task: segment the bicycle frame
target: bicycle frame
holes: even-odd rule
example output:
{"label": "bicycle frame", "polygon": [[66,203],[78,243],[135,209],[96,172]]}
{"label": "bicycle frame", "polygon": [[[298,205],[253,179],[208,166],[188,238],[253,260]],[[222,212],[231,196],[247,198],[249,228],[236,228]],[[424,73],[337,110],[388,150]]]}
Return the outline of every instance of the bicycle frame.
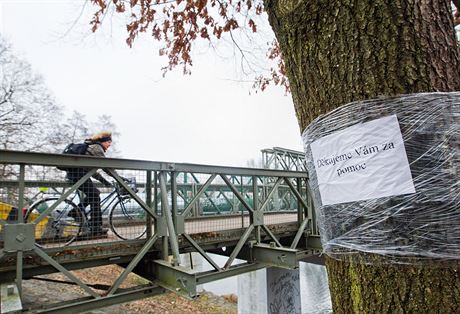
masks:
{"label": "bicycle frame", "polygon": [[[101,208],[101,214],[104,215],[111,207],[115,202],[120,201],[124,198],[124,194],[123,196],[119,191],[119,188],[115,187],[112,191],[103,198],[102,198],[100,202]],[[86,205],[83,209],[81,205],[84,198],[84,193],[79,190],[76,190],[71,197],[67,198],[80,208],[85,216],[87,217],[89,212],[90,212],[90,209],[88,209],[89,205]],[[78,202],[76,202],[76,199],[78,195]],[[126,195],[126,197],[131,197],[128,195]]]}

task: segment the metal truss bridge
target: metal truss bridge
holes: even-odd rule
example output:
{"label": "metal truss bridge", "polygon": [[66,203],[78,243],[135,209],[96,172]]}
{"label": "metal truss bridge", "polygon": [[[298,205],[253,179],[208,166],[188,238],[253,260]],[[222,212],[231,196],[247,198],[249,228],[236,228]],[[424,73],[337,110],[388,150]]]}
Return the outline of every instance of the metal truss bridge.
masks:
{"label": "metal truss bridge", "polygon": [[[321,263],[321,246],[308,185],[308,176],[304,169],[301,153],[277,148],[263,151],[265,169],[244,168],[63,155],[0,150],[0,278],[2,297],[2,308],[8,302],[16,303],[23,292],[22,281],[41,275],[59,272],[84,290],[86,297],[43,305],[37,304],[27,310],[34,312],[77,312],[155,295],[170,290],[189,298],[196,298],[198,285],[267,267],[297,269],[300,261]],[[103,213],[104,224],[111,226],[107,236],[91,238],[82,237],[71,224],[51,236],[49,230],[59,219],[51,214],[65,211],[62,206],[75,195],[78,187],[97,171],[101,169],[112,175],[114,182],[124,191],[121,198],[129,207],[129,214],[116,213],[112,216]],[[124,269],[115,281],[104,288],[102,294],[94,285],[81,280],[71,271],[116,263]],[[200,272],[185,266],[183,253],[195,252],[201,255],[211,267],[210,271]],[[65,172],[58,170],[56,166],[72,166],[86,169],[87,174],[73,185],[65,180]],[[146,278],[148,283],[129,288],[120,287],[131,272]],[[28,208],[45,199],[52,200],[38,212],[28,212]],[[219,266],[210,253],[226,256],[226,262]],[[123,178],[135,178],[137,189],[124,182]],[[110,188],[100,185],[101,197],[110,194]],[[71,243],[65,237],[73,232],[77,235]],[[277,167],[286,169],[271,169],[276,160]],[[244,263],[234,263],[237,258]]]}

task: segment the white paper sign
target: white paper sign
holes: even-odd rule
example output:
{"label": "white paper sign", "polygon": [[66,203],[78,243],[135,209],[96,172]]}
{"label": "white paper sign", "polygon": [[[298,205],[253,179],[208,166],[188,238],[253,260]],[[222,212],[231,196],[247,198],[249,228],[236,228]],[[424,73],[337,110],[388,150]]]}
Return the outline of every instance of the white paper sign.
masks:
{"label": "white paper sign", "polygon": [[415,190],[401,133],[396,115],[392,115],[361,124],[355,125],[317,140],[311,144],[311,148],[316,170],[321,198],[323,205],[328,205],[404,194],[415,193]]}

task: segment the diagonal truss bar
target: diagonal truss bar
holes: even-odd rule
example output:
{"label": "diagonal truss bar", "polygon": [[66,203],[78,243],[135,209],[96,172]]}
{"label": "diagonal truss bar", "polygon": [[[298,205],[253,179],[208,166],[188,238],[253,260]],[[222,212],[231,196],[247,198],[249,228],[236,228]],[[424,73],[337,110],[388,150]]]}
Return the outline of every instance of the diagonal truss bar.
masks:
{"label": "diagonal truss bar", "polygon": [[106,296],[96,299],[89,297],[84,297],[72,300],[73,302],[65,301],[57,303],[54,307],[43,309],[42,313],[54,313],[58,314],[67,313],[94,313],[93,309],[107,307],[111,305],[126,302],[134,301],[148,297],[158,295],[167,291],[164,288],[150,284],[124,289],[116,294],[111,296]]}
{"label": "diagonal truss bar", "polygon": [[225,270],[227,270],[231,265],[238,254],[254,229],[254,225],[252,223],[245,231],[232,252],[223,268]]}
{"label": "diagonal truss bar", "polygon": [[113,295],[129,274],[140,261],[144,256],[150,249],[159,237],[155,234],[154,236],[149,239],[139,252],[133,259],[114,283],[107,294],[108,296]]}
{"label": "diagonal truss bar", "polygon": [[237,183],[235,184],[242,184],[242,181],[241,183],[236,175],[231,175],[231,179]]}
{"label": "diagonal truss bar", "polygon": [[272,164],[275,159],[276,156],[275,153],[272,153],[270,157],[268,159],[267,165],[268,165]]}
{"label": "diagonal truss bar", "polygon": [[141,198],[126,184],[116,172],[111,169],[103,169],[110,173],[111,176],[115,178],[115,179],[130,195],[144,210],[154,218],[158,218],[158,216]]}
{"label": "diagonal truss bar", "polygon": [[307,217],[302,222],[298,230],[290,247],[291,249],[295,249],[296,248],[301,237],[305,229],[311,220],[311,219]]}
{"label": "diagonal truss bar", "polygon": [[212,174],[205,183],[196,194],[192,199],[185,209],[181,215],[185,217],[190,212],[192,208],[195,203],[199,198],[205,191],[209,186],[212,182],[216,176],[216,174]]}
{"label": "diagonal truss bar", "polygon": [[297,190],[290,181],[289,178],[284,177],[284,180],[290,188],[291,190],[294,194],[298,201],[301,202],[304,207],[307,208],[309,207],[306,203],[304,199],[302,197]]}
{"label": "diagonal truss bar", "polygon": [[179,189],[177,193],[178,195],[178,196],[182,198],[185,203],[187,202],[187,199],[183,192],[180,190]]}
{"label": "diagonal truss bar", "polygon": [[220,195],[222,195],[229,205],[230,205],[232,209],[233,211],[233,205],[231,201],[229,199],[225,194],[226,193],[224,193],[220,190],[219,189]]}
{"label": "diagonal truss bar", "polygon": [[282,177],[279,177],[270,191],[267,195],[265,200],[261,206],[260,209],[260,211],[263,211],[265,207],[269,202],[269,201],[273,194],[277,189],[281,183],[283,179]]}
{"label": "diagonal truss bar", "polygon": [[285,200],[288,204],[290,200],[291,199],[287,199],[287,196],[291,197],[290,190],[291,189],[284,191],[280,198],[281,199]]}
{"label": "diagonal truss bar", "polygon": [[215,209],[218,214],[222,213],[221,212],[219,208],[215,203],[212,198],[214,192],[211,192],[211,194],[208,194],[206,191],[205,194],[207,198],[211,204]]}
{"label": "diagonal truss bar", "polygon": [[202,257],[206,259],[211,265],[213,267],[217,270],[219,271],[221,270],[220,268],[206,253],[191,237],[191,236],[185,233],[182,234],[191,245],[199,252]]}
{"label": "diagonal truss bar", "polygon": [[36,253],[38,255],[47,262],[61,272],[71,280],[76,283],[84,290],[89,294],[95,298],[100,298],[100,295],[99,295],[91,289],[79,279],[61,265],[58,263],[38,247],[34,247],[33,249]]}
{"label": "diagonal truss bar", "polygon": [[221,174],[220,175],[224,181],[238,199],[249,212],[253,213],[254,211],[245,200],[243,196],[239,193],[235,187],[226,176],[227,175]]}
{"label": "diagonal truss bar", "polygon": [[[218,207],[216,205],[214,201],[213,201],[211,196],[206,192],[204,192],[204,193],[206,197],[214,208],[215,208],[218,213],[220,213],[220,211]],[[195,174],[191,173],[192,178],[194,179],[197,184],[199,184],[200,183],[198,179],[196,178]]]}
{"label": "diagonal truss bar", "polygon": [[48,208],[40,214],[40,216],[32,222],[36,225],[42,220],[50,213],[62,202],[87,180],[98,170],[95,168],[91,170],[75,183],[69,190],[62,194],[60,198]]}
{"label": "diagonal truss bar", "polygon": [[280,242],[276,239],[275,235],[269,230],[267,226],[263,225],[261,226],[262,228],[276,244],[279,247],[283,247]]}
{"label": "diagonal truss bar", "polygon": [[288,164],[287,164],[285,160],[278,155],[276,155],[278,160],[279,160],[281,164],[284,164],[285,170],[290,170],[290,168]]}

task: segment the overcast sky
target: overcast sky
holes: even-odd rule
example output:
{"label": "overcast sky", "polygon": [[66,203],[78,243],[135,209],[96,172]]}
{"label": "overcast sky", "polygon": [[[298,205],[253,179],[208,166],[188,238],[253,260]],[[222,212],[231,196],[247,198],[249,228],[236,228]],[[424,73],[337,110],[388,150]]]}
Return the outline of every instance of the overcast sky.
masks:
{"label": "overcast sky", "polygon": [[242,83],[238,63],[229,58],[221,58],[203,48],[195,59],[191,76],[183,76],[179,69],[162,78],[160,68],[165,65],[166,59],[160,57],[148,36],[138,39],[132,49],[125,44],[125,26],[118,20],[105,24],[105,30],[94,35],[88,32],[90,15],[87,11],[71,29],[72,24],[80,14],[82,2],[78,0],[67,1],[63,0],[0,0],[0,32],[12,45],[14,50],[31,64],[36,72],[41,74],[60,105],[64,106],[69,114],[73,109],[85,114],[90,121],[102,114],[109,114],[121,134],[120,138],[114,139],[125,158],[235,166],[245,166],[247,160],[260,158],[260,150],[276,146],[302,151],[301,138],[290,95],[285,96],[282,88],[271,88],[265,92],[253,93],[248,83]]}

